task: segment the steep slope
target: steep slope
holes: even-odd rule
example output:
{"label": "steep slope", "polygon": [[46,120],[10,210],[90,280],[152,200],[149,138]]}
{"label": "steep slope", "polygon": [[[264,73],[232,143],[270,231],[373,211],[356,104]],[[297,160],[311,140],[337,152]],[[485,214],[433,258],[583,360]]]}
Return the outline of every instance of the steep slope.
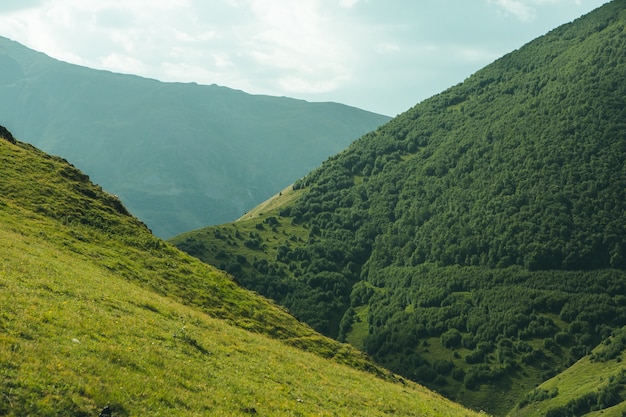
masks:
{"label": "steep slope", "polygon": [[601,415],[606,416],[622,416],[626,409],[626,366],[622,363],[626,358],[626,328],[622,328],[607,339],[588,356],[582,359],[559,375],[545,382],[526,395],[510,415],[515,417],[540,415],[550,417],[555,417],[568,415],[587,416]]}
{"label": "steep slope", "polygon": [[423,102],[361,139],[295,184],[293,193],[276,198],[285,204],[230,225],[212,227],[172,239],[179,248],[231,271],[242,284],[278,301],[315,328],[360,347],[384,365],[468,405],[504,415],[530,388],[568,367],[626,321],[626,214],[626,35],[626,2],[615,1],[510,53],[450,89]]}
{"label": "steep slope", "polygon": [[0,129],[0,321],[0,414],[11,416],[95,416],[107,405],[116,416],[226,415],[349,415],[372,416],[395,415],[470,416],[475,414],[417,385],[381,371],[356,350],[319,335],[267,301],[234,285],[227,275],[184,254],[151,235],[145,226],[129,215],[119,201],[88,181],[86,176],[60,158],[49,156],[28,145],[15,141],[6,130]]}
{"label": "steep slope", "polygon": [[24,137],[43,150],[69,159],[108,191],[119,196],[129,209],[146,223],[158,236],[167,237],[203,226],[231,221],[300,177],[365,133],[385,122],[390,118],[335,103],[310,103],[295,99],[251,95],[223,87],[160,82],[139,77],[94,70],[57,61],[4,38],[0,39],[0,110],[5,125],[18,137]]}

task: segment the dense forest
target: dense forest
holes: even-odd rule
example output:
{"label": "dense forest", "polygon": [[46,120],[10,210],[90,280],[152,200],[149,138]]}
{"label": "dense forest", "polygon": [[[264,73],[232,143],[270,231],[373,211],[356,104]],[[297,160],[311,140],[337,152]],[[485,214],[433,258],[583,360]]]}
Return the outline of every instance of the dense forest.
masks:
{"label": "dense forest", "polygon": [[494,62],[457,85],[421,103],[358,141],[294,184],[292,194],[280,208],[252,219],[181,235],[173,240],[180,248],[232,273],[241,284],[276,300],[318,330],[358,346],[390,369],[435,389],[463,403],[498,414],[507,413],[534,385],[555,375],[626,324],[626,74],[626,2],[615,1],[569,24],[562,26]]}

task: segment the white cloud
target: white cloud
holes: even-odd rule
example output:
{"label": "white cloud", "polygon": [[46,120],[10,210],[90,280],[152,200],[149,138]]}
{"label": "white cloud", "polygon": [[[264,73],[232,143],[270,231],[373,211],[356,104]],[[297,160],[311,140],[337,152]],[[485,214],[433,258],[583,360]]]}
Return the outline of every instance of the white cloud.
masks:
{"label": "white cloud", "polygon": [[119,54],[113,53],[99,59],[100,64],[99,67],[108,69],[115,72],[130,74],[140,74],[145,72],[146,70],[145,66],[142,61],[125,54]]}
{"label": "white cloud", "polygon": [[359,1],[360,0],[340,0],[340,6],[344,8],[350,9],[354,7]]}
{"label": "white cloud", "polygon": [[237,49],[257,68],[257,72],[269,75],[264,82],[266,87],[282,89],[290,94],[320,92],[325,92],[335,88],[338,82],[329,80],[348,79],[350,72],[349,63],[351,52],[343,31],[336,30],[333,19],[326,14],[319,0],[302,0],[295,2],[288,0],[249,0],[247,6],[253,18],[238,28]]}
{"label": "white cloud", "polygon": [[[513,16],[525,23],[537,20],[538,17],[545,17],[549,14],[553,14],[556,12],[564,14],[573,13],[575,18],[581,14],[575,10],[583,4],[583,0],[487,0],[487,3],[496,6],[507,15]],[[590,0],[589,3],[596,3],[596,7],[607,1],[603,0]]]}
{"label": "white cloud", "polygon": [[495,4],[501,8],[507,13],[515,16],[523,21],[529,21],[534,18],[536,13],[535,9],[520,0],[488,0],[490,4]]}
{"label": "white cloud", "polygon": [[339,86],[343,80],[340,76],[333,79],[314,79],[306,77],[289,76],[278,79],[278,85],[288,93],[309,94],[317,94],[332,91],[339,87]]}
{"label": "white cloud", "polygon": [[382,42],[377,44],[375,49],[377,53],[382,54],[391,54],[399,52],[401,50],[400,46],[394,43]]}
{"label": "white cloud", "polygon": [[468,47],[460,47],[456,52],[457,56],[461,57],[464,61],[472,63],[481,63],[490,62],[496,60],[500,55],[488,50],[476,48]]}
{"label": "white cloud", "polygon": [[[529,0],[534,4],[540,5],[547,4],[555,4],[560,3],[564,0]],[[577,3],[581,2],[579,0],[575,0],[576,4]]]}

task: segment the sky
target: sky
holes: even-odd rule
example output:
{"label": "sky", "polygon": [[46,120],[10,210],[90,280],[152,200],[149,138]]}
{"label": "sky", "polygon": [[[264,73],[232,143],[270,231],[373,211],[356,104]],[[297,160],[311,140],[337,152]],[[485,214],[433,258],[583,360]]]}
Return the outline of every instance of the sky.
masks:
{"label": "sky", "polygon": [[404,112],[419,102],[460,82],[481,68],[539,36],[604,4],[605,0],[58,0],[0,0],[0,35],[60,60],[89,67],[169,81],[221,85],[250,93],[292,97],[309,101],[335,101],[390,116]]}

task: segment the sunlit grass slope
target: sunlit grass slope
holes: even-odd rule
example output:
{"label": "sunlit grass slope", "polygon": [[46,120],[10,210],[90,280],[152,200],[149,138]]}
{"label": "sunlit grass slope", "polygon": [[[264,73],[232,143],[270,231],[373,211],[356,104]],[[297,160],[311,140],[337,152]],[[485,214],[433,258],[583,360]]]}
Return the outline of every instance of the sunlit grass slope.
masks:
{"label": "sunlit grass slope", "polygon": [[287,187],[252,209],[237,220],[239,222],[241,221],[254,219],[255,217],[262,216],[264,212],[272,211],[285,205],[295,200],[302,194],[304,190],[294,190],[293,183]]}
{"label": "sunlit grass slope", "polygon": [[321,337],[272,304],[234,284],[228,276],[183,254],[151,235],[145,227],[126,212],[113,196],[108,196],[65,161],[44,154],[22,143],[12,144],[0,138],[0,360],[0,415],[19,416],[95,416],[108,404],[115,416],[230,415],[298,416],[473,415],[473,413],[418,386],[377,370],[366,358],[349,347]]}

